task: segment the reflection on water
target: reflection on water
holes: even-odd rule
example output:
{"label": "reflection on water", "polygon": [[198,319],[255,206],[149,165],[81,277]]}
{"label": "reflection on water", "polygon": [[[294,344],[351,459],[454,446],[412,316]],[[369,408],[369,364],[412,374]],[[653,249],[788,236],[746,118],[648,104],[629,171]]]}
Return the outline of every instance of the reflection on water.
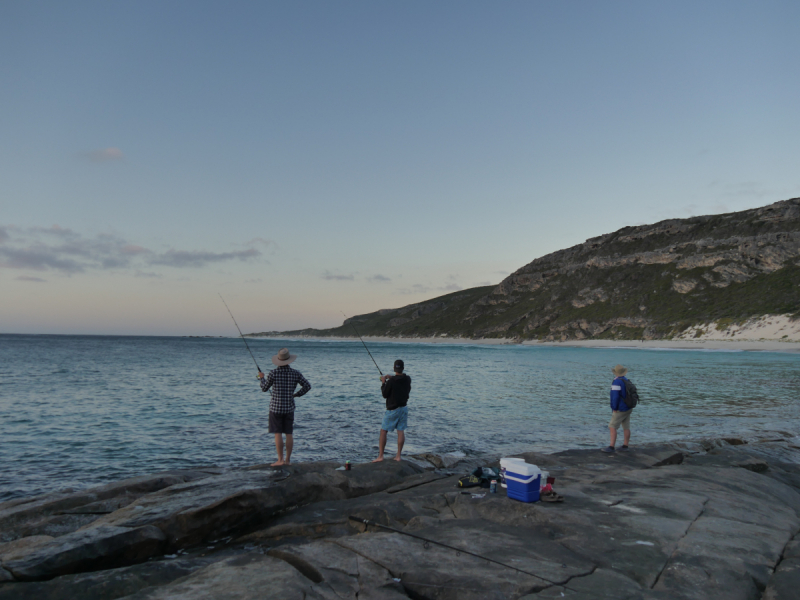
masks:
{"label": "reflection on water", "polygon": [[[0,340],[0,405],[4,416],[0,430],[0,500],[67,487],[78,487],[165,469],[213,465],[228,466],[273,461],[275,449],[267,428],[268,395],[259,390],[252,362],[240,339],[1,335]],[[403,358],[413,381],[406,451],[508,453],[524,450],[550,451],[574,447],[599,447],[607,442],[608,398],[611,365],[622,363],[630,368],[629,376],[638,386],[643,403],[632,416],[633,442],[729,435],[753,436],[798,435],[799,355],[776,353],[671,351],[503,346],[436,345],[372,343],[369,348],[386,373],[396,358]],[[253,340],[250,344],[262,368],[283,344],[300,356],[294,365],[312,382],[313,390],[297,402],[294,460],[364,461],[375,456],[383,407],[377,370],[359,342]]]}

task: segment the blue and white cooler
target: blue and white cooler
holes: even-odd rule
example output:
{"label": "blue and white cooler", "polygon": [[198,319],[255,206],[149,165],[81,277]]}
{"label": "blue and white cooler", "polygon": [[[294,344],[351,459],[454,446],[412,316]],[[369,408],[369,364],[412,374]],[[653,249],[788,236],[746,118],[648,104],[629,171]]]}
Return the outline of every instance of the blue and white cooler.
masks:
{"label": "blue and white cooler", "polygon": [[529,503],[539,501],[540,497],[542,471],[535,465],[529,464],[522,459],[513,458],[509,459],[503,458],[501,461],[501,468],[505,470],[505,480],[507,487],[507,496],[516,500]]}

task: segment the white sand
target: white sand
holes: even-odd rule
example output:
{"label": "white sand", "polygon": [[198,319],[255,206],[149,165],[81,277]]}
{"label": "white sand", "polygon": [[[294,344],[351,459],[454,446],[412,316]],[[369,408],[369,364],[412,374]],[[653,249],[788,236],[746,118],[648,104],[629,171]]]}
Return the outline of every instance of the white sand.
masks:
{"label": "white sand", "polygon": [[[733,325],[726,329],[718,330],[715,323],[689,328],[678,337],[671,340],[651,340],[643,341],[621,340],[576,340],[557,342],[524,341],[520,345],[533,346],[555,346],[601,348],[663,349],[800,352],[800,319],[794,321],[787,315],[768,315],[763,317],[751,319],[740,325]],[[518,340],[503,338],[473,339],[443,336],[424,338],[406,338],[371,336],[365,336],[364,341],[401,343],[454,344],[489,345],[520,344]],[[356,337],[326,337],[324,338],[304,338],[334,341],[359,341]]]}
{"label": "white sand", "polygon": [[736,324],[719,331],[717,323],[711,323],[689,328],[679,337],[683,339],[706,340],[718,340],[751,341],[770,340],[790,342],[800,342],[800,319],[792,321],[789,315],[767,315],[762,317],[752,318],[741,324]]}

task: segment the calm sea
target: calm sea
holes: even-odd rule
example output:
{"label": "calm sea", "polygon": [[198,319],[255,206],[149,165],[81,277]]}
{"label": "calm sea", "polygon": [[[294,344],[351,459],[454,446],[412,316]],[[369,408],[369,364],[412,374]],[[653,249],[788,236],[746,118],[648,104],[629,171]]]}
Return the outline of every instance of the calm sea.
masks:
{"label": "calm sea", "polygon": [[[267,432],[269,395],[260,391],[251,359],[240,339],[149,337],[0,335],[0,500],[72,487],[77,488],[161,470],[212,465],[229,466],[274,461],[273,439]],[[603,446],[607,443],[608,399],[612,365],[626,364],[644,402],[632,416],[633,443],[728,435],[755,437],[800,434],[800,354],[773,353],[371,343],[370,349],[385,373],[397,358],[402,358],[413,381],[406,449],[410,452],[506,453]],[[378,372],[359,342],[253,340],[249,342],[262,368],[271,367],[270,356],[285,345],[300,356],[294,365],[312,382],[313,390],[297,402],[294,460],[367,461],[375,456],[383,409]]]}

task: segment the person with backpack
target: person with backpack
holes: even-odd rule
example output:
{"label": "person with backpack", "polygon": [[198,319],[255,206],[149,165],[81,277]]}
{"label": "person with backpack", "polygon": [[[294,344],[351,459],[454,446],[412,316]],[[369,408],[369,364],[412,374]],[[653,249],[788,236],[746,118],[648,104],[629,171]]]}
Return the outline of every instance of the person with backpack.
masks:
{"label": "person with backpack", "polygon": [[622,425],[624,438],[620,451],[628,451],[630,438],[630,418],[632,410],[638,402],[638,393],[635,386],[625,376],[628,369],[618,363],[612,370],[615,377],[611,385],[610,398],[610,403],[612,411],[612,417],[609,423],[610,437],[610,445],[601,451],[614,454],[618,428]]}

